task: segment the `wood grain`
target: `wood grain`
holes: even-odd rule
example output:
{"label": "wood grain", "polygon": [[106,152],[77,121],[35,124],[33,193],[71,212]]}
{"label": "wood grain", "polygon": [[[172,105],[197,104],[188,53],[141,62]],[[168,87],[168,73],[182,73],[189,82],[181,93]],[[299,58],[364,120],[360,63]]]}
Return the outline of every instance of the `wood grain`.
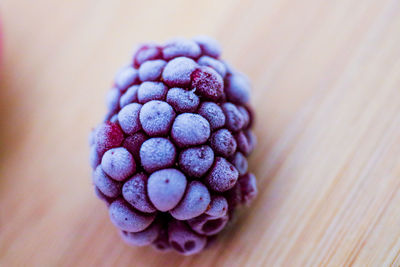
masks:
{"label": "wood grain", "polygon": [[[9,266],[400,266],[400,8],[400,0],[349,0],[327,1],[312,0],[196,1],[116,1],[100,0],[62,1],[40,0],[33,1],[1,0],[0,7],[4,36],[0,89],[1,132],[0,179],[0,265]],[[150,248],[130,248],[122,243],[110,222],[105,207],[93,196],[88,163],[87,136],[91,127],[100,121],[105,110],[103,99],[117,68],[126,62],[134,44],[146,40],[164,41],[173,36],[192,36],[200,33],[210,34],[220,40],[224,48],[224,58],[249,75],[253,83],[253,98],[258,120],[256,127],[259,145],[250,162],[259,182],[260,194],[251,209],[242,212],[236,224],[225,231],[213,249],[194,257],[183,257],[172,253],[157,254]]]}

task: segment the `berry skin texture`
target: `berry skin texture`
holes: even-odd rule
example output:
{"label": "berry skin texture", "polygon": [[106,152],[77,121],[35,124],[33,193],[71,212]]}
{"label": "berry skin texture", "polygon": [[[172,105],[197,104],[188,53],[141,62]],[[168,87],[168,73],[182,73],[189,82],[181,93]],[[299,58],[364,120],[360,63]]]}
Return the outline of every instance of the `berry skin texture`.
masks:
{"label": "berry skin texture", "polygon": [[214,130],[220,128],[224,126],[226,120],[225,115],[221,107],[213,102],[203,102],[200,106],[198,113],[208,120],[211,130]]}
{"label": "berry skin texture", "polygon": [[203,66],[196,69],[192,74],[192,83],[191,88],[195,89],[197,93],[207,99],[214,101],[218,101],[223,97],[224,93],[223,89],[224,87],[224,83],[222,78],[215,70],[207,66]]}
{"label": "berry skin texture", "polygon": [[234,154],[236,150],[237,146],[237,145],[236,141],[230,132],[226,129],[221,129],[215,132],[214,132],[211,138],[210,142],[211,146],[216,153],[224,157],[228,157]]}
{"label": "berry skin texture", "polygon": [[147,81],[142,83],[139,87],[138,92],[138,101],[143,104],[152,100],[164,100],[167,93],[168,89],[163,83],[159,82],[153,82]]}
{"label": "berry skin texture", "polygon": [[167,98],[167,102],[178,112],[195,112],[200,102],[200,100],[198,96],[192,91],[188,91],[181,88],[172,88],[168,90]]}
{"label": "berry skin texture", "polygon": [[115,226],[121,230],[129,232],[139,232],[144,230],[153,222],[155,218],[155,214],[146,214],[140,213],[131,208],[130,205],[120,198],[112,202],[109,208],[109,213],[111,220]]}
{"label": "berry skin texture", "polygon": [[200,182],[196,181],[192,181],[189,185],[183,198],[179,204],[172,210],[171,209],[170,213],[173,217],[179,220],[187,220],[198,216],[205,212],[211,200],[209,192],[206,186],[205,186]]}
{"label": "berry skin texture", "polygon": [[149,136],[166,135],[169,131],[176,114],[173,109],[168,103],[161,101],[153,100],[143,105],[142,109],[141,109],[139,118],[143,129]]}
{"label": "berry skin texture", "polygon": [[96,128],[95,139],[95,145],[97,150],[101,155],[106,151],[112,148],[117,147],[122,143],[124,137],[121,128],[115,123],[110,122],[106,122],[100,125],[99,125],[97,129]]}
{"label": "berry skin texture", "polygon": [[132,134],[140,130],[141,128],[140,122],[139,119],[139,114],[142,107],[142,105],[136,103],[132,103],[121,109],[121,110],[118,114],[118,120],[123,131],[127,134]]}
{"label": "berry skin texture", "polygon": [[161,44],[147,43],[138,46],[126,65],[119,70],[106,97],[106,109],[104,120],[90,134],[89,141],[90,151],[89,158],[95,195],[103,201],[108,210],[111,222],[117,229],[122,240],[130,246],[150,246],[159,251],[171,250],[187,256],[199,253],[206,249],[211,249],[217,237],[240,213],[235,212],[242,207],[247,208],[258,194],[256,177],[249,170],[248,157],[256,147],[257,141],[252,128],[254,124],[254,112],[249,102],[251,86],[247,77],[221,58],[222,49],[217,41],[207,36],[198,36],[191,39],[176,38]]}
{"label": "berry skin texture", "polygon": [[135,175],[124,184],[122,188],[122,194],[124,199],[135,208],[140,211],[146,213],[152,213],[156,211],[156,210],[150,201],[147,194],[147,187],[146,189],[148,177],[144,173],[140,173]]}
{"label": "berry skin texture", "polygon": [[156,137],[149,139],[143,143],[140,149],[140,157],[143,168],[149,173],[153,172],[157,170],[173,166],[175,162],[176,155],[176,151],[175,147],[172,142],[165,138]]}
{"label": "berry skin texture", "polygon": [[129,177],[130,175],[134,173],[136,169],[136,165],[132,155],[125,148],[120,147],[114,148],[109,150],[104,154],[101,162],[101,166],[105,173],[109,175],[113,179],[118,181],[122,181]]}
{"label": "berry skin texture", "polygon": [[190,85],[191,81],[191,75],[193,71],[197,68],[196,62],[189,58],[185,57],[178,57],[168,62],[163,71],[162,76],[164,82],[170,87],[185,87]]}
{"label": "berry skin texture", "polygon": [[154,172],[150,176],[147,185],[147,189],[150,200],[157,209],[161,211],[167,211],[173,209],[179,202],[182,198],[185,192],[187,181],[185,175],[179,171],[175,169],[165,169]]}
{"label": "berry skin texture", "polygon": [[214,162],[214,164],[210,171],[205,180],[211,189],[217,192],[224,192],[230,189],[235,185],[238,178],[239,174],[236,168],[224,158],[220,157],[217,157]]}
{"label": "berry skin texture", "polygon": [[191,146],[195,145],[199,145],[205,143],[208,139],[210,135],[210,127],[208,121],[200,115],[192,113],[184,113],[177,116],[172,126],[171,136],[176,143],[181,147]]}
{"label": "berry skin texture", "polygon": [[179,157],[179,165],[183,172],[190,176],[196,177],[200,177],[204,175],[210,168],[213,163],[214,159],[214,152],[209,146],[205,145],[198,147],[193,147],[186,149],[182,151]]}

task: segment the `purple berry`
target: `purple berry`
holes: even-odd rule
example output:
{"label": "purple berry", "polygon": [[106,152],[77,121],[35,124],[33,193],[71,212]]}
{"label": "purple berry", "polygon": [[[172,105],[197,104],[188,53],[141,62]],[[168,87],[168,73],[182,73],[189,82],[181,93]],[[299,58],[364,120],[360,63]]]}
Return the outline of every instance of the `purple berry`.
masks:
{"label": "purple berry", "polygon": [[239,104],[245,104],[249,101],[250,95],[250,86],[248,81],[243,75],[237,74],[233,74],[233,75],[227,77],[227,84],[225,90],[227,97],[228,100],[234,103]]}
{"label": "purple berry", "polygon": [[242,203],[247,205],[257,196],[258,192],[257,188],[257,184],[255,176],[250,173],[240,177],[238,181],[239,186],[240,186],[242,198]]}
{"label": "purple berry", "polygon": [[126,92],[122,95],[119,101],[120,108],[122,108],[127,105],[133,102],[137,102],[137,95],[139,86],[138,85],[134,85],[130,87],[129,87]]}
{"label": "purple berry", "polygon": [[98,152],[95,146],[91,146],[90,151],[90,156],[89,158],[92,169],[94,169],[99,165],[101,161],[101,157]]}
{"label": "purple berry", "polygon": [[200,100],[198,96],[192,91],[188,91],[181,88],[172,88],[168,91],[166,101],[178,112],[195,112],[200,102]]}
{"label": "purple berry", "polygon": [[146,189],[148,177],[144,173],[134,175],[130,180],[126,181],[122,188],[122,194],[125,200],[136,209],[142,212],[147,213],[151,213],[156,211],[156,210],[149,200],[147,193],[147,189]]}
{"label": "purple berry", "polygon": [[117,111],[119,107],[119,100],[121,96],[121,92],[118,89],[114,88],[108,92],[108,93],[106,97],[106,104],[109,111],[113,112],[117,112]]}
{"label": "purple berry", "polygon": [[238,148],[238,150],[242,152],[245,155],[249,155],[250,151],[250,146],[248,142],[248,140],[246,136],[243,132],[244,131],[241,131],[235,135],[236,140]]}
{"label": "purple berry", "polygon": [[197,114],[191,113],[184,113],[177,116],[172,126],[171,135],[173,139],[178,145],[182,147],[195,145],[199,145],[205,143],[208,139],[210,135],[210,126],[207,120],[201,116]]}
{"label": "purple berry", "polygon": [[210,204],[211,198],[207,187],[200,182],[196,181],[192,181],[188,186],[185,194],[183,198],[180,202],[175,208],[170,211],[170,214],[175,218],[179,220],[187,220],[198,216],[205,212],[209,204]]}
{"label": "purple berry", "polygon": [[257,144],[257,138],[251,130],[246,130],[244,133],[247,138],[247,139],[249,146],[249,155],[252,152]]}
{"label": "purple berry", "polygon": [[241,106],[238,106],[238,110],[241,112],[244,122],[243,128],[246,129],[249,127],[250,123],[250,115],[248,111],[245,107]]}
{"label": "purple berry", "polygon": [[106,151],[102,158],[101,165],[102,169],[113,179],[118,181],[122,181],[124,180],[134,173],[136,169],[136,165],[134,160],[132,156],[126,149],[122,147],[117,147],[119,148],[114,148]]}
{"label": "purple berry", "polygon": [[121,231],[121,236],[124,241],[128,244],[134,246],[144,246],[149,245],[154,242],[157,238],[160,232],[161,226],[157,221],[154,221],[149,227],[144,230],[140,232],[131,232]]}
{"label": "purple berry", "polygon": [[236,152],[232,157],[230,161],[235,167],[238,171],[240,176],[241,175],[244,175],[247,171],[248,167],[248,163],[245,156],[241,153],[240,152]]}
{"label": "purple berry", "polygon": [[223,192],[228,190],[232,188],[236,184],[239,174],[235,167],[225,159],[220,157],[217,157],[210,171],[205,179],[205,181],[211,189],[217,192]]}
{"label": "purple berry", "polygon": [[229,219],[230,218],[226,215],[222,217],[217,217],[217,218],[204,214],[200,216],[192,219],[188,221],[188,223],[193,230],[199,234],[203,235],[207,235],[211,236],[216,234],[224,229]]}
{"label": "purple berry", "polygon": [[195,254],[203,250],[205,246],[207,241],[206,237],[200,235],[194,232],[185,224],[183,222],[174,220],[169,223],[168,232],[169,238],[169,242],[172,248],[173,248],[180,253],[184,255],[190,255]]}
{"label": "purple berry", "polygon": [[231,219],[239,206],[249,203],[257,194],[256,179],[248,170],[247,157],[256,146],[256,138],[252,131],[254,114],[249,103],[250,84],[246,77],[220,58],[221,48],[215,39],[199,35],[191,40],[176,38],[163,45],[151,43],[141,45],[135,53],[131,63],[120,70],[107,97],[107,109],[104,121],[90,134],[90,164],[93,169],[93,181],[96,193],[109,207],[112,222],[117,226],[122,237],[128,244],[138,246],[151,245],[161,251],[173,249],[185,255],[195,254],[206,248]]}
{"label": "purple berry", "polygon": [[218,42],[214,39],[208,36],[202,35],[193,38],[195,42],[199,45],[201,49],[203,54],[216,58],[218,58],[220,55],[222,50]]}
{"label": "purple berry", "polygon": [[187,181],[185,176],[179,171],[175,169],[164,169],[155,172],[150,175],[147,185],[147,189],[150,200],[157,209],[161,211],[167,211],[173,209],[179,202],[182,198],[185,192],[186,186]]}
{"label": "purple berry", "polygon": [[200,106],[198,113],[202,116],[207,119],[210,125],[211,130],[214,130],[222,127],[225,125],[225,121],[226,119],[224,113],[220,107],[220,106],[212,102],[203,102]]}
{"label": "purple berry", "polygon": [[222,196],[212,196],[210,205],[208,210],[206,210],[205,214],[209,215],[209,216],[218,218],[222,217],[226,215],[228,210],[228,203],[226,199]]}
{"label": "purple berry", "polygon": [[134,56],[134,63],[135,67],[138,67],[146,61],[151,60],[159,59],[163,56],[162,55],[161,49],[157,46],[153,44],[144,44],[138,49]]}
{"label": "purple berry", "polygon": [[138,90],[138,101],[143,104],[152,100],[164,100],[166,96],[168,89],[167,85],[166,87],[162,82],[152,82],[146,81],[148,82],[143,82],[140,86]]}
{"label": "purple berry", "polygon": [[209,100],[216,101],[220,100],[224,94],[223,88],[224,90],[224,82],[221,76],[213,69],[209,67],[205,66],[201,66],[192,72],[191,76],[192,80],[191,88],[195,89],[197,94],[198,94]]}
{"label": "purple berry", "polygon": [[96,130],[95,137],[95,145],[100,155],[101,155],[107,150],[112,148],[117,147],[122,143],[124,136],[118,124],[109,122],[105,122],[98,126]]}
{"label": "purple berry", "polygon": [[147,81],[155,81],[159,79],[166,64],[166,61],[162,60],[150,60],[152,61],[147,61],[142,64],[139,69],[139,77],[142,82]]}
{"label": "purple berry", "polygon": [[203,57],[199,58],[198,63],[199,64],[203,66],[207,66],[213,68],[223,79],[226,75],[226,68],[224,64],[218,60],[214,58],[207,56],[201,56]]}
{"label": "purple berry", "polygon": [[234,104],[230,103],[224,103],[222,106],[226,119],[226,127],[233,132],[235,132],[240,131],[243,127],[245,122],[242,114]]}
{"label": "purple berry", "polygon": [[198,44],[191,40],[190,40],[183,38],[176,38],[172,40],[168,42],[167,42],[162,51],[164,59],[169,60],[178,57],[182,56],[192,58],[197,58],[201,55],[201,50]]}
{"label": "purple berry", "polygon": [[141,213],[137,211],[130,207],[130,205],[121,199],[117,199],[110,205],[109,209],[109,213],[112,223],[118,228],[123,231],[132,232],[139,232],[144,230],[153,222],[155,218],[155,214],[147,214]]}
{"label": "purple berry", "polygon": [[170,87],[185,87],[190,85],[192,72],[198,67],[197,63],[191,59],[186,57],[178,57],[168,62],[163,71],[162,76],[163,81]]}
{"label": "purple berry", "polygon": [[168,139],[160,137],[151,138],[143,143],[140,149],[140,156],[142,165],[145,170],[149,173],[162,169],[170,167],[174,165],[176,157],[176,150],[174,145]]}
{"label": "purple berry", "polygon": [[114,198],[118,196],[121,192],[121,184],[107,176],[107,175],[102,169],[100,165],[99,165],[93,173],[93,182],[96,187],[106,196],[112,198]]}
{"label": "purple berry", "polygon": [[130,66],[125,66],[127,67],[122,68],[117,74],[115,78],[115,84],[117,88],[121,91],[124,91],[129,87],[135,83],[138,82],[138,72],[137,70]]}
{"label": "purple berry", "polygon": [[127,134],[133,134],[141,130],[141,126],[139,118],[140,111],[142,107],[142,105],[137,103],[131,103],[122,108],[120,112],[118,114],[118,120],[121,127],[123,131]]}
{"label": "purple berry", "polygon": [[204,175],[210,168],[213,163],[214,159],[214,153],[212,149],[208,146],[204,145],[199,147],[192,147],[182,151],[179,157],[179,166],[187,175],[195,177],[200,177]]}
{"label": "purple berry", "polygon": [[140,115],[140,121],[142,125],[143,130],[150,136],[162,135],[166,135],[168,133],[175,118],[175,113],[172,107],[167,103],[162,101],[154,100],[144,104],[141,110]]}
{"label": "purple berry", "polygon": [[235,139],[232,135],[229,130],[225,129],[221,129],[213,133],[210,139],[210,144],[214,151],[218,154],[224,157],[228,157],[234,154],[236,150],[237,146],[236,140]]}
{"label": "purple berry", "polygon": [[140,149],[144,141],[145,141],[149,138],[142,132],[138,132],[130,136],[125,139],[122,146],[126,148],[133,156],[136,162],[140,162]]}

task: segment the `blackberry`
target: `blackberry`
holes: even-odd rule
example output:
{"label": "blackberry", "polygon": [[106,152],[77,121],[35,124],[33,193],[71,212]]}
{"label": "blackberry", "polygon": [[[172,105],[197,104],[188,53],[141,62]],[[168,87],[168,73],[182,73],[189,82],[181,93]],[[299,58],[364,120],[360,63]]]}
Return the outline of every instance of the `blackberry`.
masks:
{"label": "blackberry", "polygon": [[199,36],[192,39],[176,38],[162,45],[151,43],[140,46],[135,53],[131,62],[117,73],[113,86],[106,98],[107,108],[106,119],[90,134],[90,164],[93,169],[93,182],[96,195],[107,204],[112,223],[117,227],[123,240],[133,246],[151,245],[162,252],[171,249],[185,255],[195,254],[208,247],[231,220],[237,206],[250,203],[257,194],[256,177],[248,171],[247,157],[256,146],[256,138],[251,129],[254,118],[249,104],[250,88],[248,79],[219,58],[222,50],[216,41],[206,36]]}

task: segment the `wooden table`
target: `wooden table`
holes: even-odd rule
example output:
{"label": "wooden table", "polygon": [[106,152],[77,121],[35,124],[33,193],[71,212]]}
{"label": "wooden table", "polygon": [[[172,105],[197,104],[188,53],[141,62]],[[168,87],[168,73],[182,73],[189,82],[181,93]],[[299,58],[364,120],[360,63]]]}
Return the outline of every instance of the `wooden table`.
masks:
{"label": "wooden table", "polygon": [[[1,0],[0,7],[4,33],[0,93],[1,126],[0,185],[0,266],[298,266],[400,266],[400,15],[400,0],[348,0],[326,1],[315,0],[201,1],[137,1],[83,0],[79,1],[27,0]],[[259,181],[260,194],[251,209],[242,212],[236,225],[225,231],[214,248],[194,257],[184,257],[171,253],[159,254],[148,248],[131,248],[122,243],[110,221],[105,207],[92,193],[88,154],[87,137],[91,127],[100,121],[105,111],[104,98],[116,69],[126,63],[135,44],[147,40],[163,41],[178,35],[190,37],[202,33],[216,37],[224,47],[224,58],[250,76],[254,87],[252,100],[258,116],[256,130],[260,144],[249,162]]]}

